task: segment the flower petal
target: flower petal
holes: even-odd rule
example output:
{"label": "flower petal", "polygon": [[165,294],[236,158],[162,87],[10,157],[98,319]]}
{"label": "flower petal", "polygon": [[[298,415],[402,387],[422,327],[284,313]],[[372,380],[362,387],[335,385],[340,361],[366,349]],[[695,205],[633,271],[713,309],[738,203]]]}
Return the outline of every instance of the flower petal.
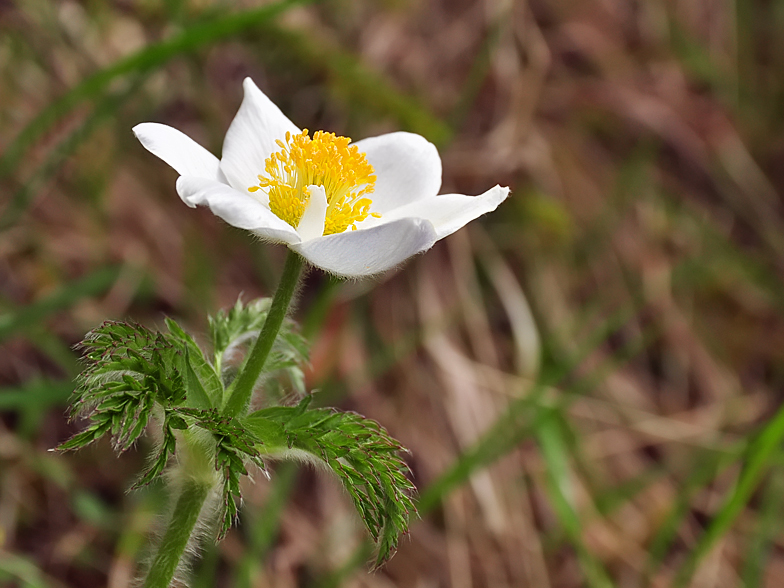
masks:
{"label": "flower petal", "polygon": [[471,221],[488,212],[495,210],[500,203],[506,199],[509,193],[509,188],[497,186],[480,195],[476,196],[468,196],[456,194],[446,194],[420,200],[396,209],[384,214],[378,223],[382,224],[400,219],[411,218],[425,219],[432,222],[439,240],[453,233]]}
{"label": "flower petal", "polygon": [[304,213],[297,227],[297,230],[303,242],[319,237],[323,236],[325,225],[326,213],[328,205],[325,189],[321,186],[312,185],[307,188],[309,188],[310,196]]}
{"label": "flower petal", "polygon": [[182,132],[172,127],[157,123],[141,123],[132,128],[135,135],[146,149],[164,161],[181,175],[200,177],[216,180],[220,179],[219,161],[215,156]]}
{"label": "flower petal", "polygon": [[184,202],[190,206],[205,205],[215,214],[231,225],[248,230],[265,240],[290,244],[299,243],[300,239],[295,229],[278,217],[262,204],[249,195],[238,191],[223,183],[207,179],[189,176],[181,176],[176,183],[177,191]]}
{"label": "flower petal", "polygon": [[408,258],[430,248],[437,239],[435,231],[431,223],[420,219],[402,219],[365,230],[349,230],[343,233],[330,235],[299,244],[290,246],[312,264],[326,271],[345,277],[362,277],[380,273],[401,263]]}
{"label": "flower petal", "polygon": [[356,146],[367,155],[368,162],[373,166],[377,177],[374,193],[367,195],[374,201],[371,210],[383,214],[390,210],[424,198],[435,196],[440,189],[442,170],[441,161],[435,146],[419,135],[405,132],[397,132],[357,141]]}
{"label": "flower petal", "polygon": [[258,183],[258,175],[264,171],[264,162],[273,152],[279,149],[275,141],[285,139],[286,132],[299,133],[300,131],[256,85],[249,77],[243,81],[244,99],[226,134],[220,166],[230,185],[242,192]]}

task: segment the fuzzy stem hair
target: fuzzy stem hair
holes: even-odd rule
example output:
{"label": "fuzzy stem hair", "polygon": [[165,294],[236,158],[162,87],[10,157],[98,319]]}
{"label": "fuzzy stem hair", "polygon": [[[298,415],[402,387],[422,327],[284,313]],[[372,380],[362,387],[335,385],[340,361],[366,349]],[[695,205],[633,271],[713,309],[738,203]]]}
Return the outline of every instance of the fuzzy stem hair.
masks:
{"label": "fuzzy stem hair", "polygon": [[212,486],[200,480],[190,479],[184,482],[176,502],[167,528],[143,585],[143,588],[165,588],[169,587],[179,566],[183,555],[191,540],[202,510],[209,495],[212,490]]}

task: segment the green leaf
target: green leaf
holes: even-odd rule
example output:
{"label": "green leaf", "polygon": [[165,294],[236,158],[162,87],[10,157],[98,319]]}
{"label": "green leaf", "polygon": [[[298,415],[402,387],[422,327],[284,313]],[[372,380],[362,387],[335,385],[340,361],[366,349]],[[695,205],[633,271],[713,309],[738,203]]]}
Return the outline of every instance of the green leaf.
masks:
{"label": "green leaf", "polygon": [[186,422],[183,418],[176,415],[170,415],[168,419],[169,421],[169,425],[172,429],[185,430],[189,427]]}
{"label": "green leaf", "polygon": [[708,555],[716,543],[729,529],[753,495],[762,477],[770,467],[771,458],[779,451],[784,435],[784,406],[775,415],[762,429],[756,437],[749,443],[744,455],[743,468],[735,485],[728,493],[724,502],[699,540],[679,569],[674,582],[674,586],[686,586],[701,560]]}
{"label": "green leaf", "polygon": [[165,423],[163,427],[164,437],[159,447],[158,452],[149,465],[131,489],[136,489],[149,484],[159,476],[163,471],[168,463],[170,457],[174,454],[176,447],[176,440],[172,428]]}
{"label": "green leaf", "polygon": [[285,430],[282,424],[262,415],[254,413],[241,420],[245,426],[259,441],[263,445],[269,445],[272,447],[279,447],[286,444],[286,437]]}
{"label": "green leaf", "polygon": [[88,428],[59,446],[58,450],[75,450],[90,444],[106,435],[110,435],[116,452],[124,452],[134,444],[145,430],[152,416],[154,405],[159,405],[163,411],[162,440],[157,454],[136,484],[137,487],[149,483],[163,471],[176,446],[173,429],[187,429],[187,421],[172,412],[186,400],[186,388],[180,370],[189,364],[172,338],[137,324],[108,321],[88,333],[79,346],[84,352],[86,367],[77,380],[77,387],[73,394],[72,415],[80,414],[89,420]]}
{"label": "green leaf", "polygon": [[183,379],[178,368],[182,363],[181,354],[169,339],[138,324],[108,321],[87,334],[79,346],[83,350],[87,366],[79,377],[73,405],[74,412],[89,412],[106,400],[115,392],[125,390],[135,390],[149,394],[165,407],[182,404],[186,395]]}
{"label": "green leaf", "polygon": [[87,429],[75,435],[58,447],[59,451],[67,451],[79,449],[88,445],[104,435],[110,428],[110,422],[105,420],[100,422],[96,422]]}
{"label": "green leaf", "polygon": [[188,404],[195,408],[207,409],[213,408],[213,404],[210,395],[206,390],[201,380],[194,369],[192,357],[195,355],[186,347],[184,351],[185,355],[183,369],[185,376],[186,387],[188,391]]}
{"label": "green leaf", "polygon": [[238,418],[222,416],[216,409],[201,410],[184,407],[176,410],[178,413],[193,420],[194,424],[212,433],[216,443],[215,467],[224,476],[222,510],[220,520],[218,538],[222,539],[236,520],[241,499],[239,480],[241,475],[247,475],[246,461],[254,464],[263,470],[266,469],[259,450],[257,447],[262,441],[246,423]]}
{"label": "green leaf", "polygon": [[[239,298],[234,306],[227,311],[222,310],[209,319],[209,329],[213,347],[215,371],[220,375],[226,388],[230,386],[241,366],[241,362],[256,339],[266,319],[271,303],[270,299],[264,298],[244,304]],[[306,340],[297,332],[295,322],[285,318],[269,356],[266,361],[264,371],[257,385],[263,386],[265,399],[268,404],[277,404],[292,393],[300,396],[306,393],[304,374],[301,367],[308,362],[308,346]]]}
{"label": "green leaf", "polygon": [[323,461],[339,476],[377,547],[376,566],[383,564],[394,554],[400,536],[408,531],[409,519],[417,514],[412,498],[415,488],[409,479],[410,471],[400,455],[406,450],[377,423],[358,414],[327,409],[307,409],[312,397],[307,397],[296,407],[276,407],[260,410],[247,417],[244,422],[258,427],[258,433],[264,433],[263,427],[275,431],[268,423],[276,423],[282,427],[285,437],[285,444],[274,447],[270,439],[261,450],[273,455],[277,452],[284,454],[287,449],[295,448],[309,453]]}
{"label": "green leaf", "polygon": [[213,317],[209,317],[208,321],[215,359],[214,364],[218,372],[222,369],[223,357],[228,349],[237,345],[240,339],[256,331],[260,330],[266,319],[271,301],[268,297],[254,301],[245,306],[239,298],[233,307],[227,311],[221,310]]}
{"label": "green leaf", "polygon": [[771,472],[760,498],[760,508],[751,539],[746,541],[747,545],[745,560],[740,585],[749,587],[763,586],[765,582],[764,578],[772,562],[772,556],[775,552],[776,540],[781,534],[782,516],[784,509],[784,472],[779,468],[775,468]]}
{"label": "green leaf", "polygon": [[213,408],[221,405],[223,394],[223,386],[217,372],[205,357],[202,351],[190,335],[183,330],[174,320],[167,318],[165,322],[173,339],[180,345],[186,361],[184,366],[185,376],[189,393],[189,405],[198,408]]}
{"label": "green leaf", "polygon": [[588,550],[582,540],[583,534],[582,522],[574,504],[573,484],[567,448],[557,409],[551,409],[548,416],[538,424],[537,436],[548,475],[546,489],[555,513],[565,530],[577,552],[578,559],[584,572],[587,586],[599,588],[610,588],[612,583],[600,560]]}

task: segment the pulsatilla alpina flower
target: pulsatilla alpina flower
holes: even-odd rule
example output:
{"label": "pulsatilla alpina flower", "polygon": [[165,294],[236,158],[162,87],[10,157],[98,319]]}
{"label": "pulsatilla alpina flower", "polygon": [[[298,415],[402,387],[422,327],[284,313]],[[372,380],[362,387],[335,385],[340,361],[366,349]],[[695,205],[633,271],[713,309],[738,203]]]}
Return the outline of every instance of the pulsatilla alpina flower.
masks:
{"label": "pulsatilla alpina flower", "polygon": [[251,231],[264,240],[286,244],[314,265],[338,275],[358,277],[382,272],[423,251],[476,218],[495,209],[508,195],[509,189],[497,186],[476,197],[453,194],[438,195],[441,183],[441,160],[434,146],[418,134],[396,132],[351,143],[351,139],[320,131],[299,130],[247,77],[244,82],[244,100],[225,137],[221,161],[175,128],[155,123],[141,123],[132,130],[148,150],[165,161],[180,174],[176,187],[181,199],[189,206],[205,205],[231,225]]}

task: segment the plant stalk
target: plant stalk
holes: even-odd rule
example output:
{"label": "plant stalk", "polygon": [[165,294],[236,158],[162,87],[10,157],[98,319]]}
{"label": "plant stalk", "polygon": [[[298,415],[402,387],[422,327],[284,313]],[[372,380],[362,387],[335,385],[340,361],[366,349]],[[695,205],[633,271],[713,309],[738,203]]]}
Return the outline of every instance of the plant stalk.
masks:
{"label": "plant stalk", "polygon": [[142,588],[169,588],[181,558],[190,540],[202,509],[211,489],[210,485],[202,481],[188,480],[184,484],[175,505],[170,521],[144,583]]}
{"label": "plant stalk", "polygon": [[235,416],[241,413],[249,403],[253,389],[261,373],[287,312],[300,277],[303,261],[301,257],[293,251],[289,250],[279,284],[272,301],[267,317],[259,335],[240,373],[228,391],[229,395],[224,407],[223,413],[228,416]]}

